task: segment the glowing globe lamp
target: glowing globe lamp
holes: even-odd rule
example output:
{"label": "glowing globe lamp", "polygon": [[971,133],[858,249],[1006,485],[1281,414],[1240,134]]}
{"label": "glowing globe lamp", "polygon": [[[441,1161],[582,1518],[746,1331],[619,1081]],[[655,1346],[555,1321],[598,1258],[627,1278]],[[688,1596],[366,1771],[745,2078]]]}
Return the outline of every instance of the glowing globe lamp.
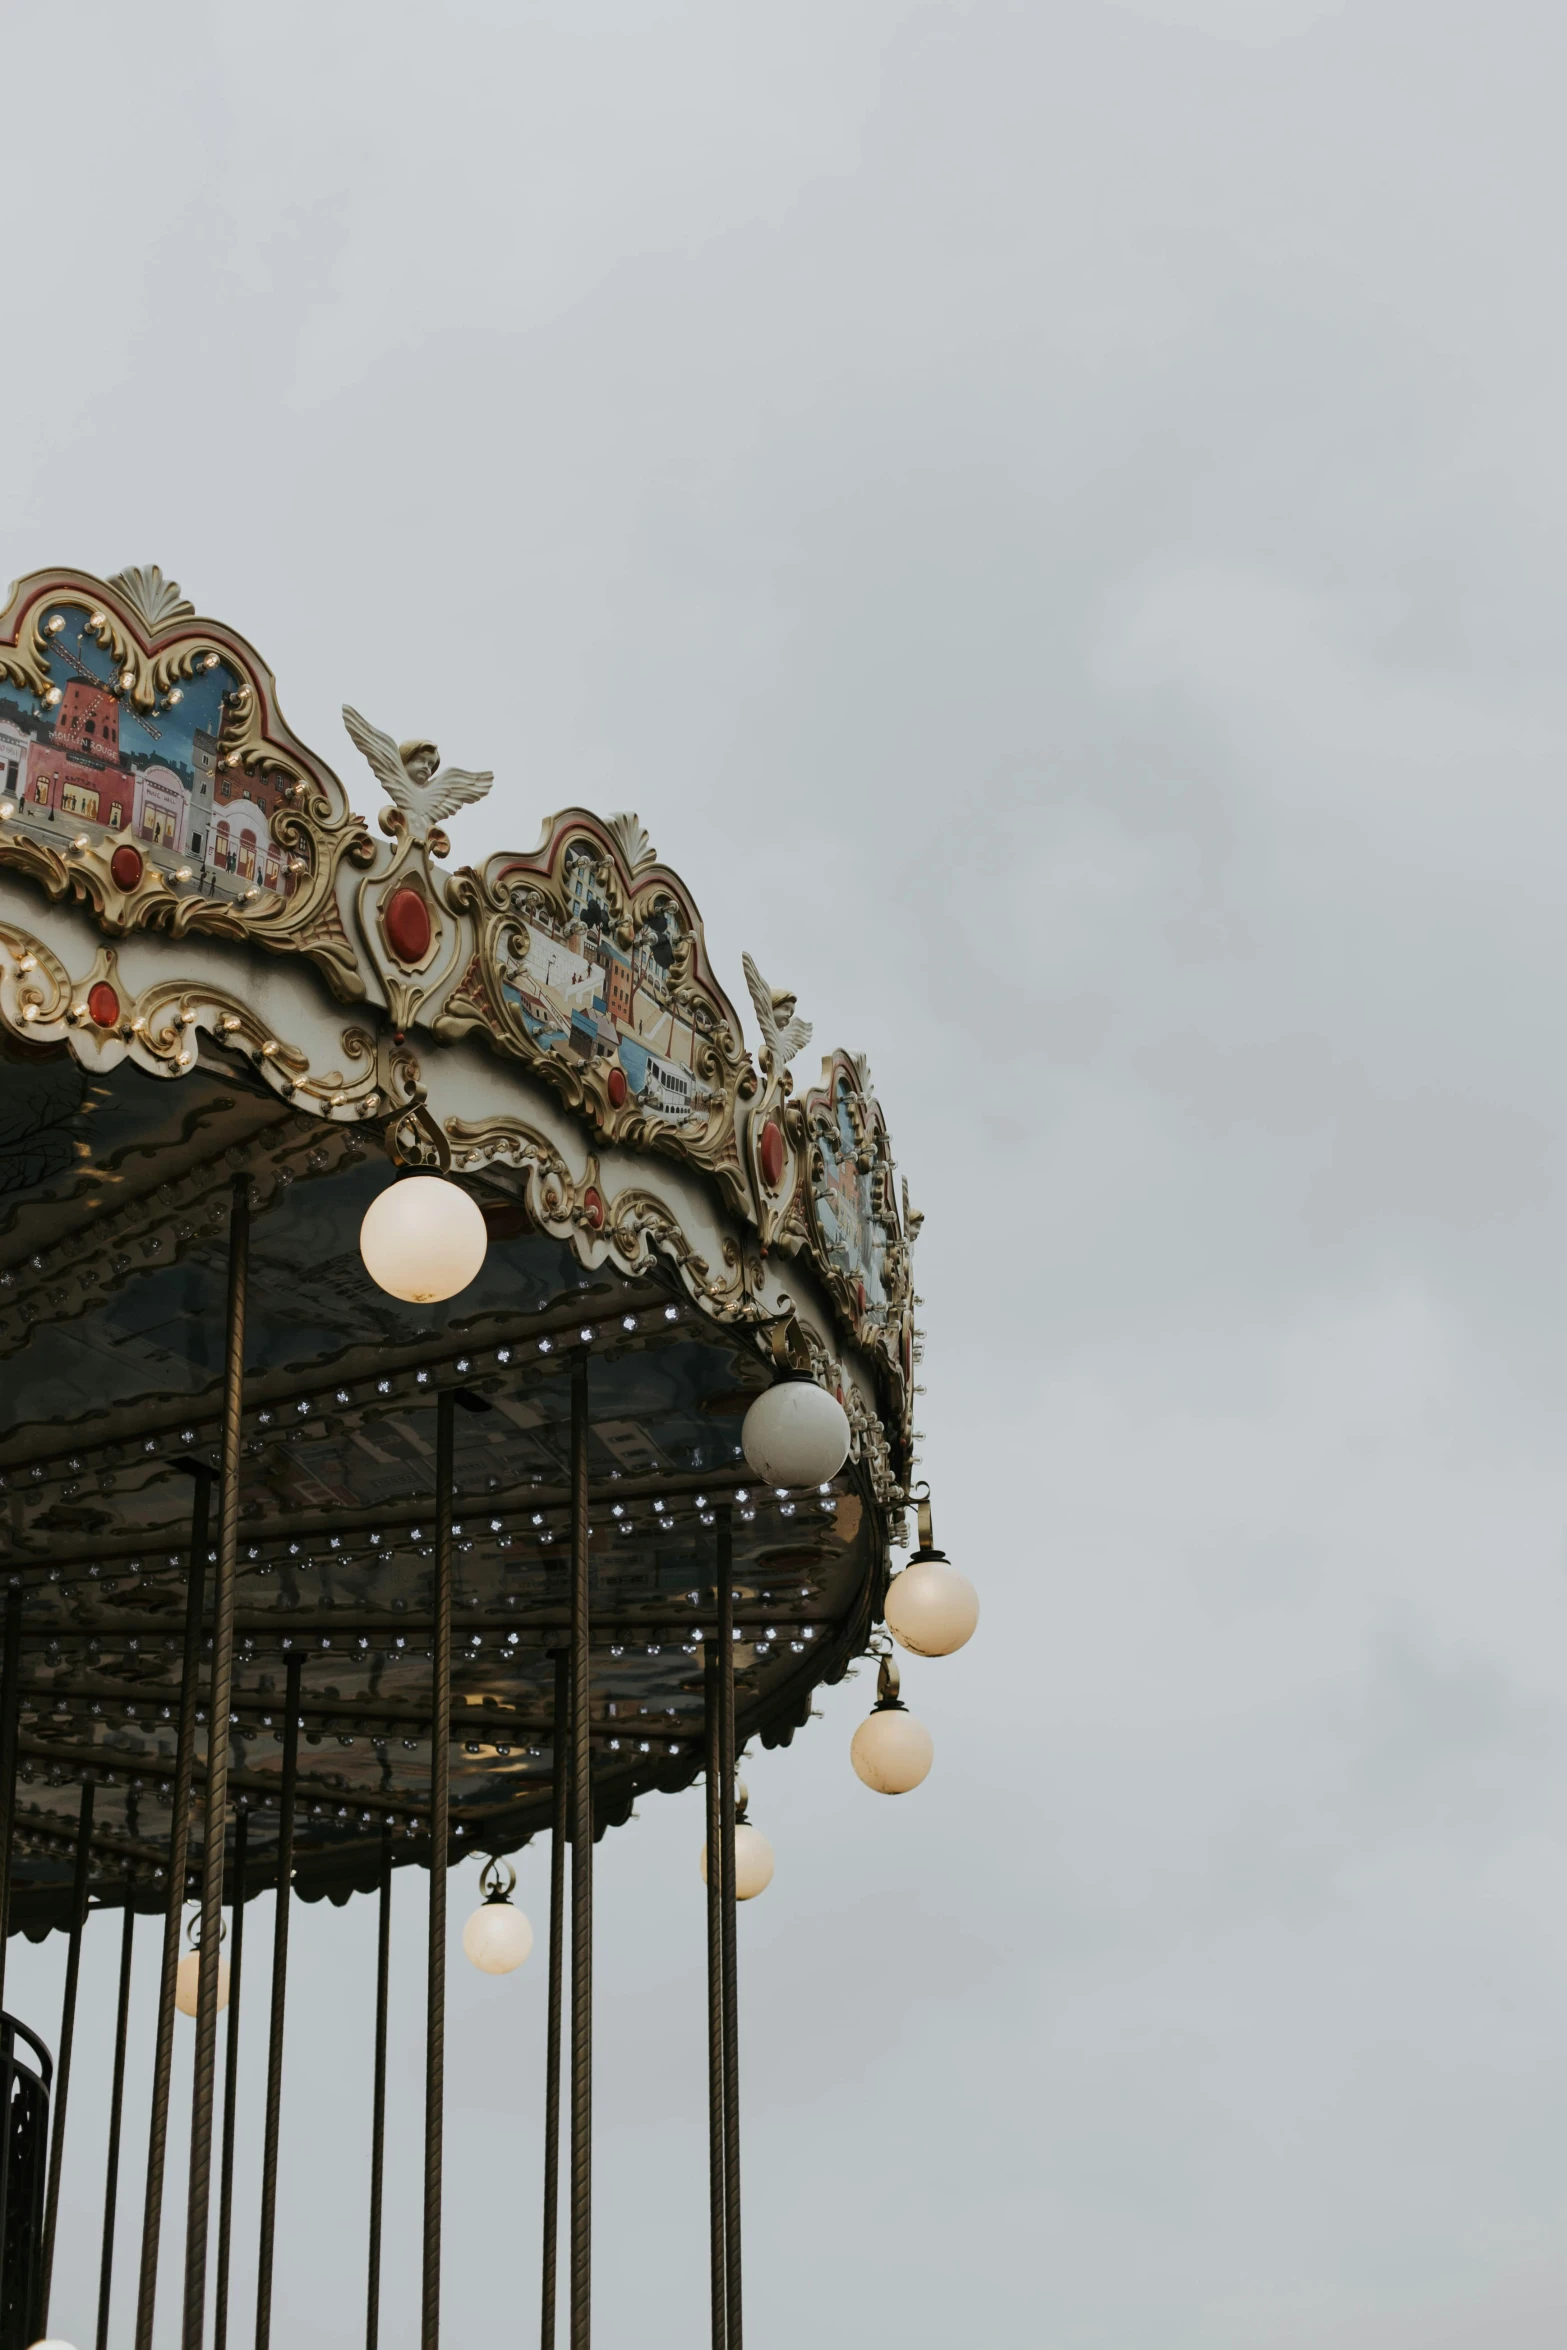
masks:
{"label": "glowing globe lamp", "polygon": [[971,1638],[979,1619],[979,1601],[973,1584],[939,1552],[917,1553],[889,1585],[883,1611],[887,1629],[902,1648],[917,1655],[934,1658],[954,1653]]}
{"label": "glowing globe lamp", "polygon": [[359,1248],[371,1278],[387,1293],[411,1303],[425,1304],[453,1297],[474,1281],[484,1261],[488,1237],[483,1215],[466,1190],[442,1177],[422,1174],[404,1177],[390,1185],[375,1198],[362,1221]]}
{"label": "glowing globe lamp", "polygon": [[[194,2018],[198,2011],[200,1959],[199,1951],[191,1950],[180,1960],[176,1972],[176,2007],[183,2014]],[[217,2010],[222,2011],[228,2005],[230,1969],[228,1960],[219,1957]]]}
{"label": "glowing globe lamp", "polygon": [[846,1413],[838,1400],[807,1378],[784,1378],[758,1397],[746,1413],[740,1433],[744,1455],[753,1472],[777,1488],[791,1489],[826,1484],[841,1469],[849,1451],[850,1427]]}
{"label": "glowing globe lamp", "polygon": [[[772,1880],[774,1872],[774,1853],[770,1842],[762,1832],[747,1822],[737,1822],[735,1832],[735,1895],[738,1902],[754,1898],[765,1890]],[[701,1850],[700,1867],[703,1883],[707,1882],[708,1847],[705,1841]]]}

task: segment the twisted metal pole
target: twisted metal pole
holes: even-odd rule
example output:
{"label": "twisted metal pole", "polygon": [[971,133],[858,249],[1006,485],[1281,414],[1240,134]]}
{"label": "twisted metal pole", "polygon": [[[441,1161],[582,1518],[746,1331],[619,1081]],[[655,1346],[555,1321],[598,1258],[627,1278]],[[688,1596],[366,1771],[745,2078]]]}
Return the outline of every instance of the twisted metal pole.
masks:
{"label": "twisted metal pole", "polygon": [[421,2350],[439,2350],[440,2314],[446,1903],[449,1850],[451,1663],[454,1546],[452,1533],[455,1393],[448,1388],[438,1397],[436,1464],[436,1562],[434,1603],[430,1855],[430,1895],[427,1973],[427,2013]]}
{"label": "twisted metal pole", "polygon": [[375,2025],[366,2330],[366,2350],[378,2350],[383,2202],[384,2143],[392,1867],[392,1829],[390,1820],[383,1822],[379,1895],[376,2014]]}
{"label": "twisted metal pole", "polygon": [[125,1886],[115,2043],[111,2090],[95,2350],[107,2350],[118,2190],[118,2181],[135,1912],[131,1900],[131,1887],[128,1881]]}
{"label": "twisted metal pole", "polygon": [[290,1657],[287,1669],[274,1922],[267,2081],[265,2109],[255,2338],[256,2350],[267,2350],[270,2342],[277,2180],[295,1814],[298,1768],[299,1700],[303,1658],[298,1653]]}
{"label": "twisted metal pole", "polygon": [[218,1556],[214,1588],[212,1651],[209,1677],[202,1916],[193,2079],[183,2327],[184,2350],[202,2350],[205,2330],[211,2158],[231,1734],[234,1626],[237,1579],[245,1335],[249,1261],[249,1176],[240,1174],[233,1183],[230,1210]]}
{"label": "twisted metal pole", "polygon": [[588,1365],[586,1354],[573,1365],[571,1399],[572,1564],[571,1568],[572,1926],[571,2080],[571,2281],[570,2350],[590,2350],[591,2324],[592,2086],[592,1904],[593,1804],[590,1734],[591,1680],[591,1620],[588,1434],[589,1430]]}
{"label": "twisted metal pole", "polygon": [[80,1968],[81,1944],[88,1906],[92,1824],[97,1783],[89,1777],[82,1784],[72,1892],[72,1907],[51,2119],[51,2138],[43,2240],[40,2324],[47,2335],[74,2034]]}
{"label": "twisted metal pole", "polygon": [[249,1811],[241,1808],[236,1822],[231,1893],[230,1978],[225,2039],[224,2100],[220,2166],[219,2221],[212,2350],[226,2350],[229,2292],[235,2137]]}
{"label": "twisted metal pole", "polygon": [[570,1651],[558,1648],[554,1655],[553,1773],[545,2116],[541,2318],[541,2350],[556,2350],[561,2056],[564,1958],[565,1854],[569,1823],[570,1773],[569,1767]]}
{"label": "twisted metal pole", "polygon": [[[15,1834],[17,1773],[19,1742],[21,1623],[22,1596],[19,1583],[8,1591],[5,1618],[5,1653],[0,1675],[0,1800],[4,1807],[3,1829],[0,1833],[0,2022],[3,2026],[5,1960],[9,1934],[10,1883]],[[13,2044],[8,2039],[4,2045],[5,2064],[0,2070],[0,2081],[6,2125],[0,2132],[0,2225],[8,2221],[10,2212],[10,2174],[14,2132],[10,2125],[12,2091],[15,2075],[11,2063]]]}
{"label": "twisted metal pole", "polygon": [[735,1723],[732,1510],[726,1503],[717,1510],[718,1633],[721,1760],[720,1793],[721,1897],[720,1901],[723,2009],[725,2260],[727,2350],[742,2350],[741,2225],[735,1859],[736,1727]]}
{"label": "twisted metal pole", "polygon": [[20,1694],[22,1592],[18,1583],[9,1590],[6,1598],[3,1666],[0,1670],[0,1807],[4,1811],[0,1824],[0,2011],[3,2007],[9,1927],[10,1891],[15,1830]]}
{"label": "twisted metal pole", "polygon": [[710,2271],[711,2337],[713,2350],[726,2350],[727,2316],[724,2095],[724,2020],[722,1918],[723,1855],[721,1793],[723,1758],[720,1712],[718,1643],[707,1642],[704,1663],[704,1727],[705,1749],[707,1982]]}
{"label": "twisted metal pole", "polygon": [[204,1468],[197,1477],[187,1581],[179,1720],[172,1782],[168,1877],[161,1959],[134,2350],[152,2350],[161,2230],[169,2092],[172,2061],[181,1918],[187,1877],[190,1800],[201,1649],[201,1629],[210,1515],[211,1480]]}

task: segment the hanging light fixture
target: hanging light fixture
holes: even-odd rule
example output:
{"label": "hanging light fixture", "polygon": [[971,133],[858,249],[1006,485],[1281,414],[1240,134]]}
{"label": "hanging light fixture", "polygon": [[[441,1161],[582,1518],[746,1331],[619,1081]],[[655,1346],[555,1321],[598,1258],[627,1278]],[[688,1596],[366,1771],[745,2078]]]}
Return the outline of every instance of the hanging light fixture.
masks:
{"label": "hanging light fixture", "polygon": [[904,1650],[926,1657],[941,1657],[955,1652],[971,1638],[979,1618],[979,1600],[973,1584],[933,1546],[931,1505],[927,1486],[916,1493],[919,1545],[902,1571],[890,1580],[882,1616],[889,1632]]}
{"label": "hanging light fixture", "polygon": [[847,1459],[851,1430],[843,1405],[796,1365],[806,1352],[793,1319],[771,1332],[774,1354],[781,1368],[775,1383],[751,1404],[741,1425],[741,1445],[751,1470],[778,1489],[827,1484]]}
{"label": "hanging light fixture", "polygon": [[[193,2018],[198,2013],[200,1966],[200,1911],[189,1920],[187,1935],[191,1947],[186,1956],[180,1960],[176,1972],[175,2000],[178,2011]],[[226,2008],[229,1997],[230,1963],[220,1955],[218,1963],[218,1990],[217,2007],[220,2012]],[[226,1931],[220,1923],[220,1941]]]}
{"label": "hanging light fixture", "polygon": [[[736,1785],[735,1855],[735,1896],[737,1901],[749,1900],[762,1893],[771,1882],[774,1872],[774,1852],[769,1840],[747,1818],[748,1790],[743,1780]],[[705,1885],[708,1871],[708,1846],[704,1840],[700,1857],[700,1872]]]}
{"label": "hanging light fixture", "polygon": [[927,1778],[933,1759],[933,1742],[927,1728],[906,1710],[899,1697],[900,1675],[895,1658],[888,1652],[880,1658],[877,1704],[869,1716],[858,1728],[851,1743],[851,1762],[862,1782],[875,1791],[891,1796],[911,1791]]}
{"label": "hanging light fixture", "polygon": [[388,1294],[412,1303],[438,1302],[458,1294],[475,1279],[485,1259],[488,1236],[483,1214],[468,1193],[442,1175],[407,1174],[384,1189],[371,1204],[361,1225],[360,1250],[371,1278]]}
{"label": "hanging light fixture", "polygon": [[494,1975],[506,1975],[520,1967],[530,1954],[534,1938],[529,1918],[512,1904],[510,1896],[516,1885],[516,1871],[507,1860],[489,1859],[480,1880],[486,1898],[465,1924],[462,1940],[464,1954],[478,1970]]}

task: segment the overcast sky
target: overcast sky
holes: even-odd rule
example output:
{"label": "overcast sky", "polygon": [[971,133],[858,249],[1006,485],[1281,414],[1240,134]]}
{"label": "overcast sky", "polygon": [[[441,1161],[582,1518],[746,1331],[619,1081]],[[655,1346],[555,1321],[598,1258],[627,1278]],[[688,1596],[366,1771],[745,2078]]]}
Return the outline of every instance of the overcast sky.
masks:
{"label": "overcast sky", "polygon": [[[972,1648],[906,1675],[938,1754],[924,1789],[888,1803],[848,1769],[865,1676],[750,1780],[778,1876],[741,1922],[751,2350],[889,2342],[905,2350],[1556,2350],[1567,2327],[1567,1344],[1564,1340],[1567,346],[1559,295],[1567,20],[1553,0],[788,0],[99,6],[6,11],[3,572],[158,561],[273,663],[291,724],[348,775],[341,701],[499,781],[454,827],[457,858],[532,842],[547,810],[635,808],[696,893],[732,993],[746,947],[830,1043],[868,1052],[924,1227],[925,1453],[943,1539],[983,1590]],[[701,1795],[654,1799],[601,1849],[597,2317],[604,2344],[690,2350],[705,2322]],[[297,1926],[276,2339],[303,2350],[359,2338],[373,1934],[363,1901]],[[493,1983],[454,1969],[449,2060],[447,2339],[533,2339],[544,1973]],[[55,2331],[88,2343],[115,1928],[90,1932]],[[387,2350],[412,2345],[423,1881],[401,1883]],[[15,1959],[8,2001],[53,2035],[60,1949]],[[130,2136],[144,2128],[154,1930],[144,1926]],[[249,2343],[255,2165],[245,2164],[232,2338]],[[263,1964],[256,1964],[244,2095],[259,2110]],[[520,1891],[542,1929],[543,1850]]]}

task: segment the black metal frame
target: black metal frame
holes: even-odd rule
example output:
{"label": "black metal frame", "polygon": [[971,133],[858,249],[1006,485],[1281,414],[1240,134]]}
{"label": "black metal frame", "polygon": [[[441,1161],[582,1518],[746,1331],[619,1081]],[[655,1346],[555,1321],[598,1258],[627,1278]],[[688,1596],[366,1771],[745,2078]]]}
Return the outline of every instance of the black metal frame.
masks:
{"label": "black metal frame", "polygon": [[[14,2017],[0,2010],[0,2350],[28,2350],[42,2332],[44,2291],[43,2238],[52,2060],[43,2043]],[[38,2061],[30,2066],[17,2053],[17,2041],[25,2042]]]}
{"label": "black metal frame", "polygon": [[[221,1479],[199,1470],[193,1511],[137,2314],[137,2350],[150,2350],[159,2244],[180,1924],[189,1877],[188,1810],[198,1782],[203,1795],[200,1951],[182,2319],[183,2350],[204,2350],[221,1917],[227,1895],[233,1926],[221,2149],[214,2350],[226,2350],[238,2051],[249,1811],[238,1811],[232,1867],[224,1880],[228,1791],[247,1777],[229,1768],[249,1203],[243,1177],[234,1187],[224,1379],[224,1453]],[[572,1363],[570,1644],[556,1644],[541,2326],[542,2350],[556,2350],[559,2169],[566,1977],[566,1869],[570,1857],[569,2350],[591,2350],[593,1874],[596,1810],[591,1759],[605,1729],[593,1722],[589,1359]],[[713,2344],[716,2350],[742,2350],[735,1841],[735,1640],[731,1506],[715,1503],[713,1638],[706,1643],[704,1717],[708,1831],[707,1945]],[[435,1558],[432,1603],[431,1783],[421,2350],[439,2350],[440,2315],[445,1971],[452,1723],[455,1403],[479,1400],[445,1387],[436,1399]],[[18,2267],[39,2325],[46,2310],[79,1965],[93,1854],[93,1776],[84,1770],[52,2156],[46,2167],[36,2130],[49,2102],[50,2056],[23,2028],[5,2020],[0,2055],[20,2117],[0,2148],[0,2206],[10,2227],[25,2210],[28,2242]],[[284,1710],[255,2332],[256,2350],[270,2346],[278,2161],[303,1651],[288,1657]],[[392,1841],[389,1818],[381,1836],[366,2346],[378,2350]],[[4,1923],[15,1828],[22,1630],[19,1592],[8,1593],[0,1687],[0,1923]],[[98,2305],[97,2350],[107,2350],[134,1909],[124,1911]],[[212,1653],[207,1685],[207,1754],[195,1755],[207,1563],[214,1556]],[[219,1544],[209,1552],[211,1485],[220,1492]],[[38,2051],[37,2073],[13,2056],[17,2034]],[[26,2350],[37,2330],[11,2344],[0,2321],[0,2350]]]}

